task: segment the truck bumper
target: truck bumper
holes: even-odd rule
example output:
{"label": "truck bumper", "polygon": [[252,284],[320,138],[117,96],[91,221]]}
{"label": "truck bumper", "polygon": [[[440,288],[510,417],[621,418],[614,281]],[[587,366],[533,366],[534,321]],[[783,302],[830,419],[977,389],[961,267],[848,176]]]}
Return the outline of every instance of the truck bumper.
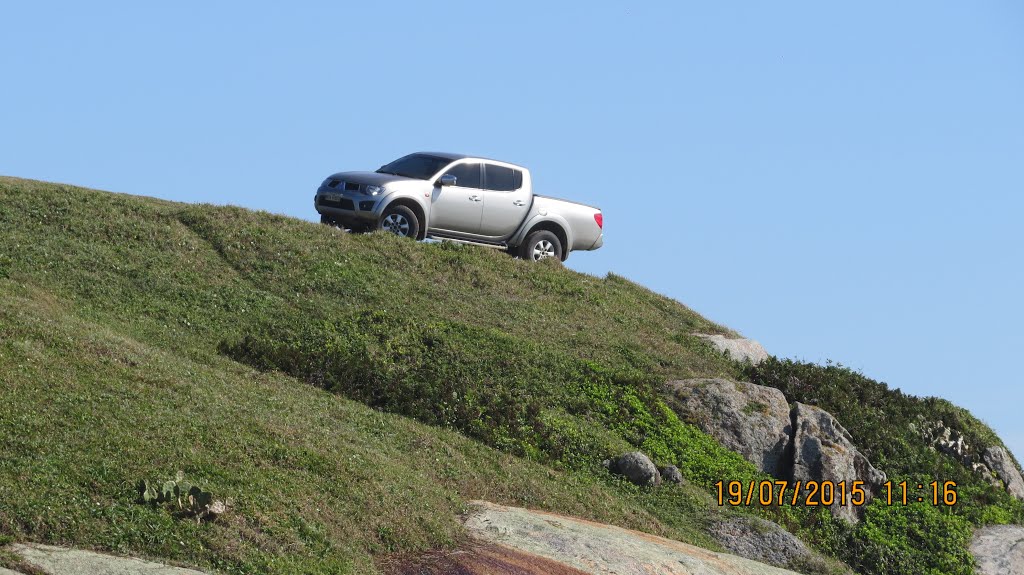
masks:
{"label": "truck bumper", "polygon": [[325,191],[321,187],[314,196],[314,206],[319,214],[333,218],[342,225],[356,226],[376,223],[378,216],[377,211],[380,202],[378,198],[370,198],[361,194],[353,194],[339,193],[332,191]]}

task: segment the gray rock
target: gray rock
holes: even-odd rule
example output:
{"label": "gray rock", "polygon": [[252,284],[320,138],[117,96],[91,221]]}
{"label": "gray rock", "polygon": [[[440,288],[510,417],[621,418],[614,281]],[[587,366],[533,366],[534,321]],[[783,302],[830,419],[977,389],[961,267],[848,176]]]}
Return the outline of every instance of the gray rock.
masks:
{"label": "gray rock", "polygon": [[1008,452],[1003,448],[999,446],[991,446],[986,449],[982,457],[984,461],[992,471],[994,471],[1005,484],[1008,492],[1015,497],[1019,499],[1024,499],[1024,480]]}
{"label": "gray rock", "polygon": [[1024,527],[1012,525],[993,525],[976,530],[971,545],[971,551],[977,563],[975,574],[980,575],[1024,575]]}
{"label": "gray rock", "polygon": [[912,423],[912,429],[919,429],[919,433],[924,441],[932,448],[958,461],[963,465],[967,466],[972,465],[974,449],[966,442],[966,438],[958,431],[945,425],[941,419],[937,421],[922,421],[919,426]]}
{"label": "gray rock", "polygon": [[732,359],[741,363],[746,362],[756,365],[768,358],[769,355],[762,345],[756,341],[750,339],[740,338],[729,338],[723,335],[711,334],[693,334],[712,344],[717,350],[728,355]]}
{"label": "gray rock", "polygon": [[637,451],[624,454],[609,461],[609,470],[613,473],[624,476],[632,483],[642,486],[655,486],[660,484],[661,478],[655,465],[647,456]]}
{"label": "gray rock", "polygon": [[[865,493],[869,502],[873,490],[886,481],[885,474],[872,466],[866,457],[856,449],[848,432],[832,415],[822,409],[797,402],[792,413],[794,426],[793,449],[793,480],[806,481],[829,481],[835,484],[846,482],[848,491],[856,480],[865,482]],[[830,509],[834,515],[852,522],[858,522],[864,506],[855,506],[848,500],[845,506],[839,505],[838,497]]]}
{"label": "gray rock", "polygon": [[790,571],[726,553],[719,553],[652,535],[550,513],[497,505],[485,502],[472,502],[473,509],[465,521],[466,531],[475,538],[542,557],[591,574],[648,575],[796,575]]}
{"label": "gray rock", "polygon": [[659,473],[663,482],[666,482],[676,484],[681,484],[685,481],[680,470],[675,465],[670,465],[659,468]]}
{"label": "gray rock", "polygon": [[730,552],[745,558],[786,568],[817,572],[850,572],[848,568],[834,560],[828,559],[809,548],[798,538],[777,524],[755,517],[732,516],[713,523],[708,528],[708,533]]}
{"label": "gray rock", "polygon": [[668,403],[684,421],[691,422],[716,439],[725,447],[742,455],[761,470],[779,478],[788,478],[790,463],[787,453],[792,431],[789,405],[783,393],[775,388],[721,379],[691,379],[666,383]]}
{"label": "gray rock", "polygon": [[972,471],[977,473],[991,485],[999,489],[1005,489],[1006,485],[995,472],[988,468],[988,466],[983,463],[975,463],[971,465]]}
{"label": "gray rock", "polygon": [[135,558],[113,556],[77,549],[35,544],[15,544],[10,548],[26,564],[51,575],[205,575],[200,571],[164,565]]}
{"label": "gray rock", "polygon": [[[1011,494],[1020,499],[1024,499],[1024,479],[1009,453],[1002,447],[998,446],[977,449],[968,443],[961,432],[946,425],[942,420],[925,422],[919,414],[920,423],[911,423],[911,429],[917,431],[929,447],[952,458],[981,476],[993,486],[1004,488]],[[984,451],[979,455],[980,449]]]}
{"label": "gray rock", "polygon": [[0,567],[0,575],[23,575],[19,573],[5,568]]}

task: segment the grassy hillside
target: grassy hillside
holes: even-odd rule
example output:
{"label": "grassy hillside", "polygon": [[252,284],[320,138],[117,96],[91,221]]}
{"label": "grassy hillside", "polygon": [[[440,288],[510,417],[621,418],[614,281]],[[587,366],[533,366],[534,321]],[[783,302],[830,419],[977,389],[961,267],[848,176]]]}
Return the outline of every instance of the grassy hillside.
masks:
{"label": "grassy hillside", "polygon": [[[459,535],[456,516],[467,499],[478,498],[557,511],[636,528],[714,548],[702,527],[720,510],[709,503],[707,489],[716,479],[760,479],[753,466],[674,416],[659,396],[660,381],[699,376],[745,377],[741,367],[728,361],[691,333],[730,333],[679,304],[616,276],[597,278],[570,271],[553,262],[530,264],[487,249],[446,244],[419,244],[388,235],[349,235],[325,226],[239,208],[184,204],[0,177],[0,448],[0,537],[76,544],[174,559],[227,572],[369,572],[383,554],[454,544]],[[907,527],[936,529],[932,550],[918,550],[913,564],[941,572],[970,573],[962,521],[927,510],[880,513],[854,531],[816,508],[757,509],[823,549],[875,573],[883,563],[860,559],[908,551]],[[234,504],[221,519],[200,524],[169,510],[136,503],[136,481],[171,479],[178,472]],[[599,462],[634,446],[681,468],[691,485],[642,491],[611,478]],[[1006,511],[985,516],[1009,521],[1018,516]]]}
{"label": "grassy hillside", "polygon": [[[231,572],[367,572],[372,555],[388,551],[448,544],[457,536],[453,518],[466,498],[491,498],[566,509],[659,530],[663,528],[650,516],[591,480],[551,474],[538,465],[498,453],[462,437],[364,407],[275,374],[260,374],[214,356],[200,362],[129,337],[103,324],[77,317],[74,310],[35,286],[5,282],[0,290],[0,378],[3,382],[0,405],[0,530],[9,537],[91,546],[186,561]],[[219,497],[233,497],[236,506],[223,520],[203,525],[136,502],[135,482],[144,478],[171,480],[178,469]]]}
{"label": "grassy hillside", "polygon": [[[687,335],[693,331],[726,332],[680,305],[614,276],[598,280],[553,265],[531,266],[490,250],[413,243],[386,236],[351,236],[323,226],[236,208],[197,206],[0,177],[0,442],[0,534],[8,538],[67,543],[173,559],[230,572],[368,572],[383,553],[453,544],[458,535],[457,514],[467,499],[478,498],[555,510],[650,531],[713,547],[699,523],[708,515],[706,494],[695,488],[668,490],[658,498],[606,478],[506,454],[449,430],[373,409],[280,373],[256,370],[223,354],[225,347],[279,326],[314,329],[365,317],[497,334],[511,341],[529,341],[561,357],[682,374],[735,374],[736,368]],[[178,470],[217,496],[234,499],[233,508],[221,520],[200,524],[136,502],[136,481],[172,479]],[[628,445],[623,437],[604,429],[600,440],[619,449]],[[714,452],[716,446],[703,436],[696,443]]]}

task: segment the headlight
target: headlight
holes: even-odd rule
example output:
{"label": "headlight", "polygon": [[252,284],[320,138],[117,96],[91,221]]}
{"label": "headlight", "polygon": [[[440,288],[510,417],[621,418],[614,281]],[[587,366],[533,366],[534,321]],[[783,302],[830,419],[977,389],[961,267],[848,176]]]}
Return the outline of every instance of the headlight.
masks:
{"label": "headlight", "polygon": [[384,186],[370,185],[366,185],[364,189],[365,193],[372,196],[380,195],[386,191]]}

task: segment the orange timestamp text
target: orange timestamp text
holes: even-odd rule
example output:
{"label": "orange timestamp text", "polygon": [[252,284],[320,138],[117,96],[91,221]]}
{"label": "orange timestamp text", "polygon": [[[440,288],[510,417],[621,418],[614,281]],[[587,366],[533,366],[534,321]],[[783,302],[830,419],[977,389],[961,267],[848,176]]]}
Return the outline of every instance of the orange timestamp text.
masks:
{"label": "orange timestamp text", "polygon": [[[865,505],[870,499],[865,481],[802,481],[768,480],[744,482],[719,480],[715,484],[718,506],[784,505],[797,506]],[[953,481],[940,482],[934,481],[928,484],[916,484],[916,489],[905,481],[898,483],[888,481],[883,484],[876,496],[889,505],[927,502],[937,506],[951,506],[957,503],[957,484]]]}

